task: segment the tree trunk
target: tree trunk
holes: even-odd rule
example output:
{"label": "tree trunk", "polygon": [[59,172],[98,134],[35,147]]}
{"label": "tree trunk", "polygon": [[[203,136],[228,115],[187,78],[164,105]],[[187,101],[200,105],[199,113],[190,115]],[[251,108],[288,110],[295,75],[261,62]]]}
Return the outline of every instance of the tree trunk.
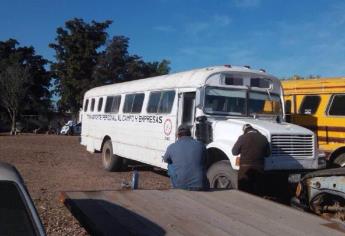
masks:
{"label": "tree trunk", "polygon": [[12,122],[11,129],[11,133],[9,134],[14,135],[16,135],[16,115],[14,110],[12,113],[12,118],[11,116],[12,120],[11,118]]}

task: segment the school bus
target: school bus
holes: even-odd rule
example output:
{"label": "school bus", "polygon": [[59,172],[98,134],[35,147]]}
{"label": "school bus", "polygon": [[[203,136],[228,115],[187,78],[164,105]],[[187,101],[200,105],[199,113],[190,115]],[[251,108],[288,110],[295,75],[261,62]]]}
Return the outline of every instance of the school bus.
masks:
{"label": "school bus", "polygon": [[233,145],[242,133],[243,124],[250,124],[266,136],[270,143],[272,151],[271,156],[265,159],[265,171],[303,171],[317,168],[325,161],[319,158],[316,148],[316,141],[314,133],[306,128],[283,122],[283,102],[282,89],[280,80],[262,70],[254,70],[247,67],[239,67],[227,65],[199,69],[156,77],[93,88],[85,93],[83,105],[82,120],[81,144],[90,152],[101,151],[103,167],[107,170],[114,171],[121,170],[126,158],[166,169],[166,163],[162,162],[162,157],[168,145],[176,141],[176,130],[179,125],[186,125],[191,128],[193,137],[205,143],[208,151],[207,160],[207,173],[211,186],[217,188],[237,188],[237,172],[240,167],[236,163],[236,158],[231,152]]}
{"label": "school bus", "polygon": [[286,119],[289,122],[303,126],[313,131],[317,136],[318,144],[319,148],[325,152],[329,163],[339,166],[345,166],[345,77],[338,78],[324,78],[301,80],[288,80],[282,81],[284,92]]}

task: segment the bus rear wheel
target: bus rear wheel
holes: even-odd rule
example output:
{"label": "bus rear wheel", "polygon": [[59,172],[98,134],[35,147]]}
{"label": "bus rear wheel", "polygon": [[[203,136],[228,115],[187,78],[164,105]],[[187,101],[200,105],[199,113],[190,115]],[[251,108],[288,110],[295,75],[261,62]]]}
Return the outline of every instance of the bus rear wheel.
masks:
{"label": "bus rear wheel", "polygon": [[215,163],[208,169],[207,173],[207,177],[209,181],[210,185],[210,188],[219,189],[237,189],[238,187],[238,174],[236,170],[232,169],[230,162],[226,160],[222,160]]}
{"label": "bus rear wheel", "polygon": [[122,166],[122,158],[118,156],[113,154],[113,149],[111,140],[107,140],[104,144],[102,150],[102,160],[103,168],[108,171],[120,171]]}

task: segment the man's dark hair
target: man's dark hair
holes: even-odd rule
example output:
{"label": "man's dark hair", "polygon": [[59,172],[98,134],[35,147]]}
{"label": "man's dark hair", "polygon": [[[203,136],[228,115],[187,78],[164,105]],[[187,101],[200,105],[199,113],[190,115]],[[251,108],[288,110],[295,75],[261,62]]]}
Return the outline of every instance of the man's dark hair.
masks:
{"label": "man's dark hair", "polygon": [[191,132],[189,127],[182,125],[178,127],[178,129],[177,133],[178,137],[187,136],[191,136]]}
{"label": "man's dark hair", "polygon": [[243,129],[243,131],[245,134],[251,130],[255,130],[254,129],[250,124],[245,124],[242,129]]}

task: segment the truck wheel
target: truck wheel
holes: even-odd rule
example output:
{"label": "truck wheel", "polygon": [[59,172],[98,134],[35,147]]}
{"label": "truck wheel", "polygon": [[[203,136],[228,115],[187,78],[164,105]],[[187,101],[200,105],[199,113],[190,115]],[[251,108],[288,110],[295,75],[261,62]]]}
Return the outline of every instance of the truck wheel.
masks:
{"label": "truck wheel", "polygon": [[105,170],[110,171],[117,171],[121,170],[122,164],[122,158],[118,156],[113,154],[113,151],[112,144],[111,140],[107,140],[104,144],[103,146],[102,153],[102,163]]}
{"label": "truck wheel", "polygon": [[333,162],[335,166],[340,167],[345,167],[345,153],[343,153],[339,155],[334,159],[334,162]]}
{"label": "truck wheel", "polygon": [[238,187],[238,172],[231,167],[230,161],[226,160],[222,160],[215,163],[208,169],[207,173],[207,177],[210,183],[210,188],[223,189],[237,189]]}

